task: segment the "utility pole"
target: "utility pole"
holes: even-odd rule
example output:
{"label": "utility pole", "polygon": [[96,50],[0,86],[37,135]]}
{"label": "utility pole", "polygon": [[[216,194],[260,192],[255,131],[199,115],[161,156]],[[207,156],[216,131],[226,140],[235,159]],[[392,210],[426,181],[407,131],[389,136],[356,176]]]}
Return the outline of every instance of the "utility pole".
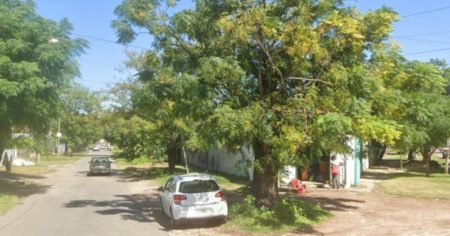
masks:
{"label": "utility pole", "polygon": [[448,152],[446,156],[445,167],[445,175],[446,175],[450,174],[448,173],[449,167],[449,157]]}
{"label": "utility pole", "polygon": [[59,152],[60,139],[62,135],[60,131],[60,121],[58,118],[58,130],[56,134],[56,153],[58,156]]}
{"label": "utility pole", "polygon": [[450,143],[450,139],[448,139],[447,142],[447,147],[444,152],[444,150],[443,149],[443,153],[445,152],[445,160],[446,158],[445,165],[445,175],[448,175],[449,165],[449,155],[450,149],[449,151]]}

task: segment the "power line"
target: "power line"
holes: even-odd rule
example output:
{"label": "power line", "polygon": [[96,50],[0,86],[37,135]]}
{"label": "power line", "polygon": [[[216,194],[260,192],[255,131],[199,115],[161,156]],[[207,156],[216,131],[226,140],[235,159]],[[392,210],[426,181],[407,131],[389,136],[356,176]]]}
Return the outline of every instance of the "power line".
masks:
{"label": "power line", "polygon": [[443,48],[439,49],[431,50],[421,51],[409,53],[405,53],[404,55],[415,55],[424,54],[431,53],[435,52],[446,51],[450,50],[450,48]]}
{"label": "power line", "polygon": [[[73,35],[77,36],[94,40],[105,42],[113,44],[122,45],[123,47],[123,45],[115,41],[107,39],[105,39],[93,36],[82,34],[74,33],[70,33]],[[149,49],[141,46],[139,46],[128,44],[127,47],[137,48],[140,49],[147,50]]]}
{"label": "power line", "polygon": [[450,30],[448,30],[444,31],[432,32],[427,33],[415,34],[407,35],[397,36],[393,38],[399,39],[408,38],[424,36],[437,35],[442,34],[446,34],[450,33]]}
{"label": "power line", "polygon": [[444,10],[449,9],[450,9],[450,6],[445,6],[447,7],[443,7],[435,9],[429,10],[413,13],[406,15],[400,17],[405,18],[415,16],[422,15],[435,12]]}
{"label": "power line", "polygon": [[425,40],[410,38],[404,38],[404,40],[408,40],[417,42],[426,43],[435,44],[446,45],[450,45],[450,42],[437,41],[431,40]]}

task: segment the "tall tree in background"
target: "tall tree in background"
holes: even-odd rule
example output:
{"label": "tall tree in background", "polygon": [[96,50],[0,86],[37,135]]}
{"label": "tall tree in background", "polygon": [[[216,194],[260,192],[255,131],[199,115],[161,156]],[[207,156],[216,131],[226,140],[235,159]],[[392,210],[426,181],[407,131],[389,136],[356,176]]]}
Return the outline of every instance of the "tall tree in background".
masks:
{"label": "tall tree in background", "polygon": [[0,154],[9,143],[13,126],[18,130],[27,126],[33,133],[46,133],[49,129],[50,122],[59,114],[59,89],[67,85],[69,81],[79,74],[78,66],[76,59],[87,45],[85,41],[77,39],[72,39],[68,36],[73,27],[66,18],[57,23],[39,16],[32,1],[16,0],[2,0],[0,4],[0,58]]}
{"label": "tall tree in background", "polygon": [[61,131],[63,135],[61,140],[66,144],[66,151],[77,152],[82,150],[87,147],[91,146],[94,142],[100,139],[102,135],[100,127],[101,127],[100,118],[102,114],[102,101],[103,103],[102,95],[98,92],[92,92],[88,89],[77,83],[73,83],[67,88],[61,90],[60,95],[62,102],[62,111],[60,117],[61,127]]}
{"label": "tall tree in background", "polygon": [[[155,38],[153,55],[157,55],[161,62],[159,68],[171,70],[170,78],[181,84],[192,84],[182,93],[175,93],[168,96],[177,96],[194,90],[195,102],[185,117],[193,118],[197,131],[201,133],[202,139],[230,149],[238,149],[243,145],[251,145],[255,154],[253,192],[259,205],[272,205],[278,198],[277,180],[278,172],[282,166],[297,158],[298,154],[312,145],[318,134],[329,135],[328,131],[333,131],[333,135],[327,143],[344,143],[346,135],[353,134],[366,139],[375,139],[392,144],[399,134],[394,123],[372,114],[370,103],[373,92],[382,89],[377,78],[371,75],[366,67],[373,52],[382,45],[392,29],[391,23],[396,19],[396,14],[385,8],[363,15],[355,9],[343,7],[342,1],[335,0],[317,1],[196,1],[195,8],[171,14],[164,11],[166,6],[173,6],[173,1],[160,1],[126,0],[115,9],[119,19],[112,23],[118,33],[119,41],[125,43],[131,42],[138,33],[146,30]],[[141,80],[153,77],[143,72]],[[174,104],[181,100],[173,99]]]}
{"label": "tall tree in background", "polygon": [[443,76],[443,71],[431,63],[426,63],[414,61],[406,65],[406,73],[407,77],[401,83],[404,98],[405,96],[403,123],[404,127],[402,136],[407,138],[412,145],[412,149],[416,149],[421,152],[426,169],[426,175],[430,176],[430,164],[431,156],[438,147],[445,146],[450,135],[450,113],[447,108],[450,104],[450,99],[446,96],[447,80]]}

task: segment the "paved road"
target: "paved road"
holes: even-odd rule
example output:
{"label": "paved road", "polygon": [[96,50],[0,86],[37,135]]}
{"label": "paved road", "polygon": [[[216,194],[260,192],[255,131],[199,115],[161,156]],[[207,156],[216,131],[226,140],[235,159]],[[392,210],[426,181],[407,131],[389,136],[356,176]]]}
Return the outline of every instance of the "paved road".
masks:
{"label": "paved road", "polygon": [[78,236],[91,235],[95,236],[112,235],[126,236],[131,235],[150,235],[155,236],[168,234],[164,227],[151,216],[157,212],[157,196],[135,195],[131,194],[126,182],[122,180],[115,174],[111,176],[99,176],[87,177],[88,162],[91,157],[84,157],[72,166],[61,170],[49,177],[46,181],[49,187],[44,193],[33,195],[24,200],[23,204],[18,206],[0,219],[0,236]]}

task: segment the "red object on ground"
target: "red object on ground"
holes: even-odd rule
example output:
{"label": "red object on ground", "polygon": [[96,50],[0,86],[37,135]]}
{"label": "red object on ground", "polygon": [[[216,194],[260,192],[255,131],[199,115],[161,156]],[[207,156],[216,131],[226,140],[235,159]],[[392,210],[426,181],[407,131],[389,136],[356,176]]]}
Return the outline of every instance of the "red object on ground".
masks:
{"label": "red object on ground", "polygon": [[302,194],[306,193],[306,185],[301,183],[301,180],[297,179],[292,179],[291,182],[291,188],[296,191],[297,191],[298,194]]}

